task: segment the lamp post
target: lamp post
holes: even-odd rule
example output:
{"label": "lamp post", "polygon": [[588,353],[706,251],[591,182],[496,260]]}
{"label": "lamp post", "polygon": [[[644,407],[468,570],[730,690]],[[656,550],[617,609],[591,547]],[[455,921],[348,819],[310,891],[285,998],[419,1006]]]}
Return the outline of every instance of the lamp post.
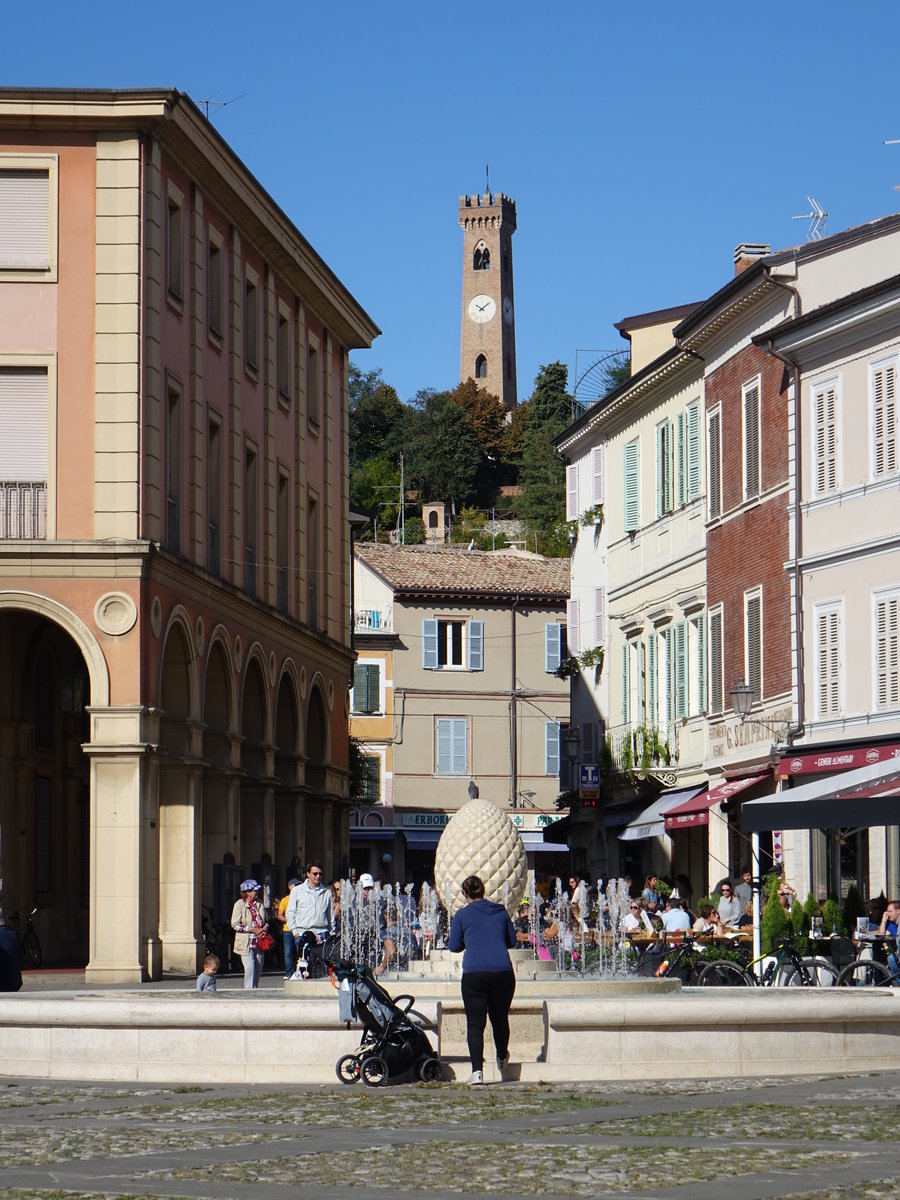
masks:
{"label": "lamp post", "polygon": [[569,724],[562,738],[565,753],[570,765],[570,790],[577,790],[576,767],[580,750],[580,730],[578,726]]}
{"label": "lamp post", "polygon": [[733,710],[740,718],[743,725],[749,715],[752,708],[754,696],[753,688],[741,677],[735,685],[730,689],[730,697]]}

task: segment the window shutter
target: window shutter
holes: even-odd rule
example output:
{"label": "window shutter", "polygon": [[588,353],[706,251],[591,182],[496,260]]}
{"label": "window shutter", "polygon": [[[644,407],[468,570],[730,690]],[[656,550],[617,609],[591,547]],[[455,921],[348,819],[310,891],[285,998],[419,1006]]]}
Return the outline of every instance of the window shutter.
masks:
{"label": "window shutter", "polygon": [[878,601],[876,607],[876,690],[877,704],[879,708],[894,707],[900,704],[900,597],[894,596]]}
{"label": "window shutter", "polygon": [[560,773],[560,723],[550,721],[545,723],[545,775],[558,777]]}
{"label": "window shutter", "polygon": [[50,267],[49,240],[49,171],[43,170],[0,170],[0,269],[46,269]]}
{"label": "window shutter", "polygon": [[658,641],[657,636],[654,632],[647,641],[647,704],[648,722],[652,727],[656,727],[658,723],[658,658],[657,649]]}
{"label": "window shutter", "polygon": [[581,762],[590,764],[595,762],[595,726],[593,722],[581,723],[581,737],[580,741],[581,755]]}
{"label": "window shutter", "polygon": [[577,520],[579,515],[578,508],[578,470],[576,465],[567,465],[566,470],[566,521],[572,521]]}
{"label": "window shutter", "polygon": [[709,702],[710,712],[715,715],[721,714],[724,710],[723,673],[723,616],[721,608],[709,613]]}
{"label": "window shutter", "polygon": [[468,622],[468,670],[473,671],[482,671],[484,667],[484,625],[482,620],[473,620]]}
{"label": "window shutter", "polygon": [[675,454],[675,476],[674,507],[679,508],[686,504],[688,487],[687,478],[688,435],[687,419],[688,415],[686,411],[678,412],[676,423]]}
{"label": "window shutter", "polygon": [[758,593],[747,597],[745,614],[747,646],[747,681],[753,689],[754,699],[758,701],[762,698],[761,675],[762,634],[761,625],[761,597]]}
{"label": "window shutter", "polygon": [[634,440],[624,446],[624,526],[626,533],[636,530],[639,525],[639,440]]}
{"label": "window shutter", "polygon": [[452,722],[447,719],[437,719],[437,774],[444,775],[452,773]]}
{"label": "window shutter", "polygon": [[814,399],[816,474],[816,494],[824,494],[837,489],[837,437],[836,414],[836,390],[833,386],[816,391]]}
{"label": "window shutter", "polygon": [[688,444],[687,457],[688,462],[687,471],[687,500],[691,501],[699,498],[701,492],[700,459],[700,407],[698,403],[694,403],[687,409],[687,440]]}
{"label": "window shutter", "polygon": [[591,455],[592,497],[592,505],[600,505],[604,503],[604,449],[602,445],[592,448]]}
{"label": "window shutter", "polygon": [[758,496],[760,492],[760,444],[759,439],[760,429],[759,392],[758,383],[746,389],[744,395],[745,475],[745,498],[749,499]]}
{"label": "window shutter", "polygon": [[818,613],[817,624],[818,656],[818,716],[837,715],[840,711],[839,628],[839,609],[835,609]]}
{"label": "window shutter", "polygon": [[467,723],[465,719],[456,719],[451,722],[452,728],[452,756],[453,760],[452,769],[452,774],[467,774]]}
{"label": "window shutter", "polygon": [[561,632],[561,627],[559,623],[554,622],[545,624],[545,672],[554,672],[559,668],[561,661],[561,647],[562,643]]}
{"label": "window shutter", "polygon": [[370,664],[367,669],[367,712],[376,713],[380,711],[380,664]]}
{"label": "window shutter", "polygon": [[48,414],[49,408],[48,377],[46,369],[13,370],[2,368],[0,372],[0,482],[19,482],[46,483],[48,470]]}
{"label": "window shutter", "polygon": [[873,419],[874,441],[874,473],[877,476],[896,473],[898,466],[896,396],[896,367],[891,364],[873,371]]}
{"label": "window shutter", "polygon": [[594,646],[605,646],[606,599],[604,587],[594,588]]}
{"label": "window shutter", "polygon": [[678,720],[688,715],[689,698],[688,693],[687,648],[687,623],[682,621],[677,624],[674,629],[675,657],[675,716]]}
{"label": "window shutter", "polygon": [[717,519],[721,514],[721,459],[720,412],[718,409],[709,415],[708,428],[708,515],[710,520]]}
{"label": "window shutter", "polygon": [[572,656],[577,656],[580,652],[579,604],[578,600],[572,599],[567,602],[567,638],[569,651]]}
{"label": "window shutter", "polygon": [[647,723],[647,645],[641,640],[638,644],[638,668],[637,691],[638,718],[642,723]]}
{"label": "window shutter", "polygon": [[621,681],[622,691],[622,723],[628,725],[631,720],[630,687],[629,654],[629,643],[625,642],[622,648],[622,677]]}
{"label": "window shutter", "polygon": [[668,626],[663,632],[665,651],[666,687],[666,718],[667,724],[671,724],[675,719],[676,701],[676,664],[674,626]]}
{"label": "window shutter", "polygon": [[697,622],[698,652],[698,673],[697,677],[698,687],[698,713],[707,713],[707,673],[706,650],[706,615],[702,614]]}
{"label": "window shutter", "polygon": [[363,712],[368,711],[364,708],[367,698],[367,668],[365,664],[357,662],[354,667],[353,696],[353,712]]}
{"label": "window shutter", "polygon": [[422,669],[433,670],[438,669],[438,621],[434,619],[423,619],[422,626],[423,652]]}
{"label": "window shutter", "polygon": [[656,513],[657,517],[661,516],[666,513],[667,465],[667,440],[666,436],[668,428],[667,424],[657,425],[657,500]]}

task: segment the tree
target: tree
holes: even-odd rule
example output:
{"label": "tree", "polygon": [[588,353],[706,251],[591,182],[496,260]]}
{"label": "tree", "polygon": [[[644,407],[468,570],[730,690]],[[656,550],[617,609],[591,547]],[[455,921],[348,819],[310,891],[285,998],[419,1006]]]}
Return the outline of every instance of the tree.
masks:
{"label": "tree", "polygon": [[564,465],[551,442],[570,422],[572,399],[566,390],[567,368],[558,362],[540,368],[532,396],[528,402],[528,412],[523,442],[522,463],[519,479],[522,493],[519,511],[538,538],[538,546],[542,553],[558,556],[568,554],[569,546],[565,526],[565,476]]}
{"label": "tree", "polygon": [[350,485],[350,497],[351,503],[374,513],[379,527],[384,531],[395,526],[399,509],[400,493],[400,470],[385,453],[362,462],[351,472]]}
{"label": "tree", "polygon": [[464,410],[474,433],[485,455],[496,462],[503,458],[507,430],[506,410],[499,398],[478,385],[471,377],[449,393],[450,398]]}
{"label": "tree", "polygon": [[395,389],[383,381],[380,369],[363,374],[351,363],[348,376],[350,463],[351,474],[365,462],[380,455],[397,457],[401,446],[405,415],[404,408]]}
{"label": "tree", "polygon": [[484,454],[463,408],[452,399],[450,393],[430,393],[423,408],[412,413],[406,437],[408,449],[407,474],[410,485],[417,489],[421,500],[443,500],[460,506],[475,497],[478,473],[484,462]]}

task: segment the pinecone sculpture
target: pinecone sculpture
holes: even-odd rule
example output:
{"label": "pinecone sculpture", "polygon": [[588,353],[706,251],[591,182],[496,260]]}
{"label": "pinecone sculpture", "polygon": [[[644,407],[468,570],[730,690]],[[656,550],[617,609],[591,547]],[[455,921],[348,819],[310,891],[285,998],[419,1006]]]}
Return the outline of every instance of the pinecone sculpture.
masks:
{"label": "pinecone sculpture", "polygon": [[524,845],[509,817],[491,801],[477,798],[463,806],[448,822],[438,844],[435,861],[435,886],[438,899],[443,904],[449,903],[451,916],[466,903],[461,891],[462,880],[471,875],[477,875],[484,883],[486,898],[505,905],[510,914],[514,913],[526,889],[527,869]]}

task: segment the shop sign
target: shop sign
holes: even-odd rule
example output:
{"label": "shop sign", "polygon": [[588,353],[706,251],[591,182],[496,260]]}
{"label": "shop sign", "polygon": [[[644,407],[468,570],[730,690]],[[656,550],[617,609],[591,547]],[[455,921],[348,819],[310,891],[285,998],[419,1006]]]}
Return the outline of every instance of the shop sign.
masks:
{"label": "shop sign", "polygon": [[579,795],[581,800],[598,800],[600,795],[599,764],[580,764],[580,771]]}
{"label": "shop sign", "polygon": [[757,749],[761,746],[771,746],[773,742],[784,741],[792,716],[791,709],[782,709],[772,713],[762,713],[758,718],[750,717],[743,723],[738,719],[710,724],[709,733],[711,753],[713,758],[725,758],[747,748]]}
{"label": "shop sign", "polygon": [[552,815],[540,813],[529,813],[525,814],[517,812],[510,815],[513,824],[517,830],[526,831],[533,831],[547,827],[560,818],[556,815]]}
{"label": "shop sign", "polygon": [[778,772],[781,777],[832,772],[860,768],[900,756],[900,744],[856,748],[836,749],[784,758],[779,765]]}
{"label": "shop sign", "polygon": [[399,825],[415,827],[443,827],[450,821],[450,814],[442,812],[416,812],[412,813],[406,812],[399,814],[395,812],[395,825],[399,816]]}

